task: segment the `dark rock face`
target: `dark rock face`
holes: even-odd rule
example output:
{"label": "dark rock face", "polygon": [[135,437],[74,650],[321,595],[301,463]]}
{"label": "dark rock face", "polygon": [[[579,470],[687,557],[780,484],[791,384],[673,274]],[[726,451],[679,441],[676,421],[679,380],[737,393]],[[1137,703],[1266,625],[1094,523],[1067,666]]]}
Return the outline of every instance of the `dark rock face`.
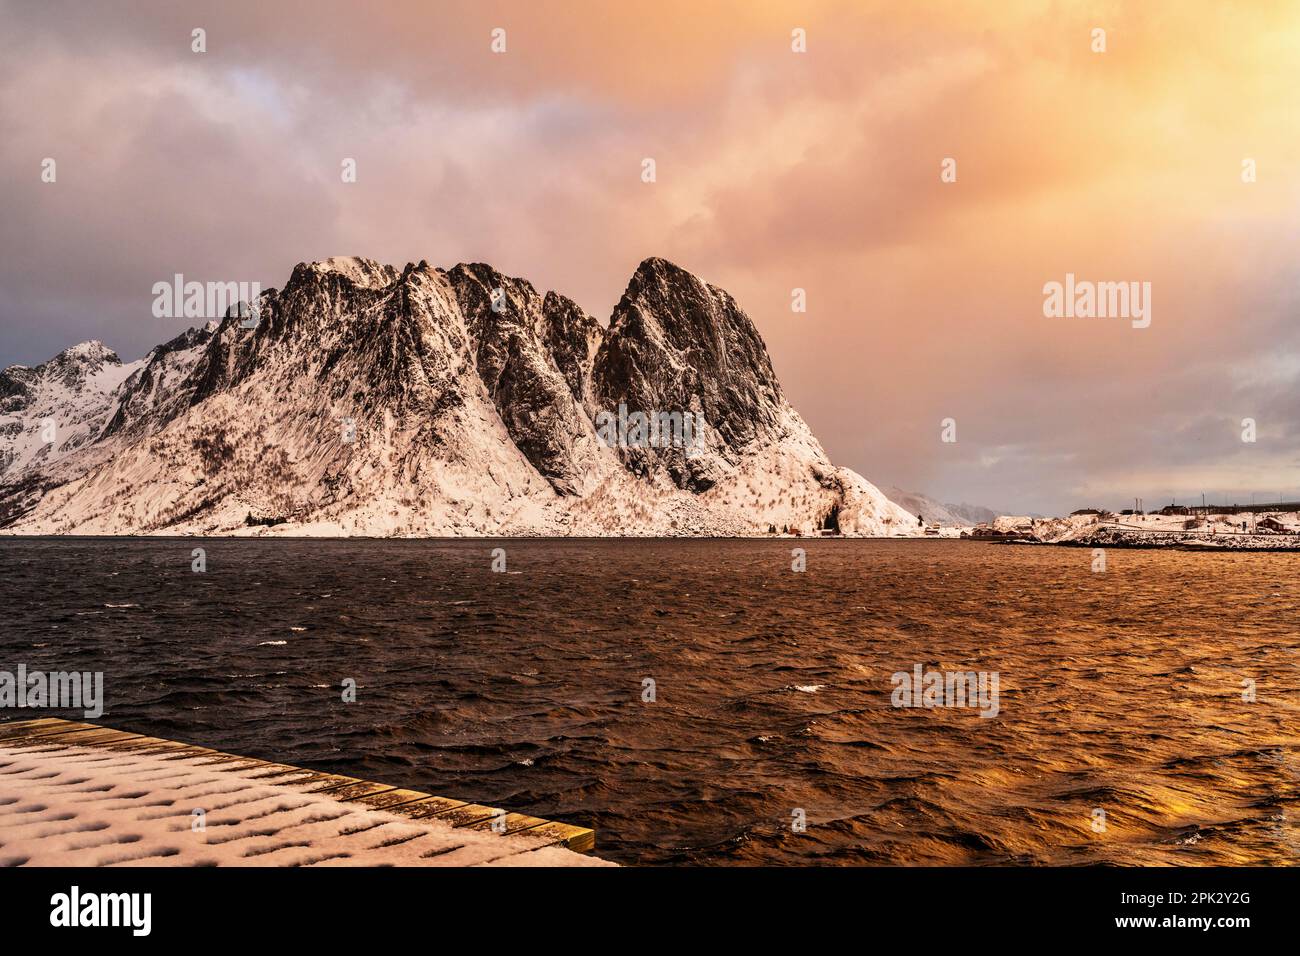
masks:
{"label": "dark rock face", "polygon": [[[332,311],[329,325],[316,334],[325,345],[320,371],[332,384],[333,398],[353,404],[366,415],[386,408],[426,425],[441,412],[459,405],[464,374],[469,370],[468,341],[443,290],[440,277],[426,267],[408,265],[389,285],[376,288],[353,285],[345,292],[331,289],[322,294]],[[276,307],[292,318],[301,307],[283,300]],[[329,277],[320,281],[328,287],[335,280],[350,285],[350,279]],[[303,352],[301,341],[295,347]]]}
{"label": "dark rock face", "polygon": [[[0,424],[0,439],[13,440],[22,435],[25,427],[21,417],[27,413],[34,401],[36,388],[40,377],[40,371],[21,366],[13,366],[0,372],[0,416],[16,416],[14,420]],[[6,470],[15,459],[15,454],[6,447],[0,447],[0,473]]]}
{"label": "dark rock face", "polygon": [[664,259],[650,258],[641,263],[615,309],[609,330],[595,358],[593,374],[597,404],[612,411],[624,402],[629,410],[651,413],[695,410],[703,415],[707,427],[709,452],[691,458],[678,449],[622,449],[626,465],[637,474],[664,467],[680,487],[701,491],[712,485],[719,458],[732,462],[749,447],[776,436],[783,397],[766,350],[752,322],[725,291],[708,284]]}
{"label": "dark rock face", "polygon": [[189,405],[194,406],[225,389],[235,386],[254,370],[247,341],[242,336],[249,330],[241,330],[236,318],[228,314],[209,339],[195,366],[187,385]]}
{"label": "dark rock face", "polygon": [[149,424],[157,428],[182,412],[189,402],[189,392],[185,386],[194,362],[187,352],[204,347],[214,334],[214,327],[206,326],[187,330],[168,342],[153,348],[146,360],[146,364],[122,385],[116,410],[104,429],[103,438]]}
{"label": "dark rock face", "polygon": [[[474,343],[478,374],[517,447],[560,495],[578,494],[582,473],[581,456],[574,444],[591,429],[579,403],[585,375],[576,338],[583,329],[577,317],[567,314],[556,298],[549,313],[533,286],[525,280],[507,278],[484,264],[459,265],[447,274]],[[563,374],[547,342],[554,340],[561,344],[561,360],[569,374]]]}
{"label": "dark rock face", "polygon": [[[536,329],[540,319],[541,298],[532,285],[524,280],[505,277],[486,264],[459,264],[449,271],[447,277],[472,340],[479,377],[494,399],[503,386],[502,378],[515,355],[536,344]],[[515,363],[511,377],[518,377],[527,373],[526,364]]]}
{"label": "dark rock face", "polygon": [[0,527],[5,527],[13,523],[32,511],[46,491],[57,486],[58,482],[45,479],[37,472],[28,476],[17,482],[0,486]]}
{"label": "dark rock face", "polygon": [[591,414],[594,399],[592,373],[595,356],[604,337],[604,328],[570,299],[554,292],[547,292],[542,308],[543,324],[542,340],[560,372],[564,375],[574,399]]}
{"label": "dark rock face", "polygon": [[35,370],[21,366],[13,366],[0,372],[0,413],[15,413],[22,410],[30,399],[30,391],[39,374]]}
{"label": "dark rock face", "polygon": [[[332,268],[325,264],[298,264],[282,290],[269,289],[260,298],[256,326],[244,329],[237,315],[226,314],[195,367],[192,405],[241,384],[262,369],[273,368],[283,373],[309,374],[318,378],[336,400],[349,399],[363,412],[390,403],[397,409],[428,403],[430,377],[423,359],[431,346],[424,341],[423,330],[431,322],[441,322],[445,331],[454,332],[445,321],[446,309],[429,300],[424,291],[434,275],[425,264],[408,266],[401,272],[368,260],[348,260],[351,269]],[[454,359],[465,345],[463,334],[437,343],[447,358]]]}
{"label": "dark rock face", "polygon": [[474,382],[473,344],[458,316],[457,305],[444,273],[423,263],[408,266],[390,286],[376,290],[368,307],[375,315],[357,322],[352,332],[341,336],[333,358],[356,369],[358,378],[368,386],[362,404],[378,406],[390,401],[393,407],[415,417],[436,430],[442,416],[464,405],[466,391]]}

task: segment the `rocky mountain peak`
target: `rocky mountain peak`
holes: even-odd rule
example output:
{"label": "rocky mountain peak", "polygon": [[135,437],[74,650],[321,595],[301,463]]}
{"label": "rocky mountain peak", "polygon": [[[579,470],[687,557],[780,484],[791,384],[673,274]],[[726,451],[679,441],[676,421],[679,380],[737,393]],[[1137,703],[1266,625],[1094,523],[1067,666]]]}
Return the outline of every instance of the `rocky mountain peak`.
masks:
{"label": "rocky mountain peak", "polygon": [[121,366],[121,361],[117,354],[98,340],[90,340],[64,350],[36,370],[56,377],[65,384],[72,385],[90,375],[97,373],[107,365]]}
{"label": "rocky mountain peak", "polygon": [[729,294],[663,258],[648,258],[639,265],[614,311],[608,331],[595,358],[593,375],[597,401],[612,410],[620,405],[648,414],[689,412],[704,416],[710,453],[687,460],[676,450],[629,449],[625,455],[632,470],[641,472],[664,466],[682,488],[709,488],[719,471],[749,448],[778,437],[784,398],[766,349],[754,325]]}
{"label": "rocky mountain peak", "polygon": [[99,340],[89,340],[63,350],[53,361],[76,361],[94,363],[106,361],[120,364],[120,360],[114,351],[106,346]]}
{"label": "rocky mountain peak", "polygon": [[376,289],[389,285],[399,277],[399,273],[393,266],[382,264],[375,260],[363,257],[348,256],[346,257],[333,257],[307,264],[303,264],[299,267],[320,274],[332,273],[346,278],[358,287]]}

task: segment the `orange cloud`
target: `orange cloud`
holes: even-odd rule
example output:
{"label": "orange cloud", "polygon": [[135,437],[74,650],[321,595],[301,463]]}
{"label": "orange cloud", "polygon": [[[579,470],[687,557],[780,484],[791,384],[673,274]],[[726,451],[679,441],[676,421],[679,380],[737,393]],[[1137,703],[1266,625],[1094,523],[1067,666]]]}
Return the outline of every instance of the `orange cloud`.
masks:
{"label": "orange cloud", "polygon": [[[1082,495],[1188,494],[1203,480],[1282,483],[1294,463],[1296,371],[1294,231],[1300,149],[1292,102],[1299,75],[1300,6],[1282,1],[1220,8],[1176,2],[862,3],[467,3],[315,3],[298,9],[263,3],[81,5],[52,2],[9,9],[0,48],[0,166],[11,184],[0,268],[0,361],[39,361],[76,339],[98,336],[132,355],[171,335],[147,314],[151,282],[178,271],[281,282],[295,262],[342,253],[441,263],[480,259],[571,295],[598,316],[607,314],[639,259],[661,254],[728,288],[757,321],[790,394],[834,456],[878,481],[1017,510],[1066,510]],[[1094,279],[1151,281],[1155,306],[1151,329],[1042,316],[1042,286],[1069,273]],[[1253,410],[1278,424],[1250,463],[1211,435]],[[60,184],[46,190],[32,172],[44,155],[60,157]],[[959,444],[939,445],[938,420],[959,418]],[[343,187],[337,173],[342,156],[358,160],[358,183]],[[208,53],[188,49],[193,26],[207,29]],[[809,312],[790,312],[792,288],[807,289]],[[507,53],[490,52],[490,30],[507,29]],[[956,159],[957,182],[939,181],[943,158]],[[790,50],[793,28],[807,30],[807,53]],[[656,159],[657,182],[640,181],[643,158]],[[1093,29],[1105,29],[1106,52],[1093,52]],[[1242,182],[1243,160],[1253,160],[1258,181]]]}

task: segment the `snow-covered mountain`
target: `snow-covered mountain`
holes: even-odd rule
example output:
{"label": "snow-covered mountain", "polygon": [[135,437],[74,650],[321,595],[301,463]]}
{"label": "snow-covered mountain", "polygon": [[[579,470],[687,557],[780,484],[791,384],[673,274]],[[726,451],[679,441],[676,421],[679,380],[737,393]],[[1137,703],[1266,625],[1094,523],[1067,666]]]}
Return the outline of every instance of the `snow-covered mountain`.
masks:
{"label": "snow-covered mountain", "polygon": [[[606,328],[570,300],[478,263],[437,270],[424,262],[399,269],[362,258],[337,258],[297,266],[283,289],[261,293],[256,327],[245,329],[234,315],[182,335],[128,366],[97,342],[71,349],[37,369],[11,368],[0,375],[0,524],[10,533],[401,535],[754,535],[787,528],[807,534],[829,526],[856,535],[916,534],[917,520],[856,473],[833,465],[799,414],[787,403],[757,330],[730,295],[661,258],[641,262]],[[696,442],[612,447],[599,424],[621,407],[633,412],[691,414],[705,424]],[[56,443],[41,428],[54,420]]]}
{"label": "snow-covered mountain", "polygon": [[143,362],[124,365],[115,353],[96,340],[67,349],[38,367],[11,366],[0,373],[0,474],[16,473],[34,466],[47,465],[75,451],[98,436],[115,407],[115,395],[121,385]]}

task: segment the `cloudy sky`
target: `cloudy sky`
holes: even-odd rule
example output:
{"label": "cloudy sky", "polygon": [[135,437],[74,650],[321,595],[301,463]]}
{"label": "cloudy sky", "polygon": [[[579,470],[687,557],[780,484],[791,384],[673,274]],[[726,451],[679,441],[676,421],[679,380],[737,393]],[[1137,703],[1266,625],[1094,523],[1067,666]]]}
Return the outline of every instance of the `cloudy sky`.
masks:
{"label": "cloudy sky", "polygon": [[[296,262],[358,254],[394,263],[482,261],[569,295],[604,321],[640,259],[659,254],[728,289],[757,323],[789,395],[833,457],[877,482],[1004,510],[1057,513],[1081,506],[1208,498],[1300,497],[1300,110],[1300,3],[1288,2],[837,2],[365,2],[0,2],[0,365],[39,363],[69,344],[97,337],[131,360],[188,324],[151,315],[152,284],[172,276],[281,285]],[[1151,282],[1151,327],[1137,330],[1127,318],[1045,318],[1043,285],[1069,274],[1088,280]],[[1256,419],[1258,441],[1242,442],[1242,419]],[[940,181],[944,158],[956,159],[957,182]],[[791,311],[793,288],[806,289],[807,312]],[[44,158],[56,159],[57,182],[41,182]],[[356,159],[357,182],[342,183],[343,159]],[[191,51],[193,29],[206,30],[206,53]],[[642,159],[655,159],[657,181],[642,182]],[[956,442],[941,441],[943,419],[956,420]],[[806,30],[806,53],[791,51],[794,29]],[[496,27],[505,29],[506,52],[490,49]],[[1243,161],[1253,160],[1257,181],[1243,182]]]}

